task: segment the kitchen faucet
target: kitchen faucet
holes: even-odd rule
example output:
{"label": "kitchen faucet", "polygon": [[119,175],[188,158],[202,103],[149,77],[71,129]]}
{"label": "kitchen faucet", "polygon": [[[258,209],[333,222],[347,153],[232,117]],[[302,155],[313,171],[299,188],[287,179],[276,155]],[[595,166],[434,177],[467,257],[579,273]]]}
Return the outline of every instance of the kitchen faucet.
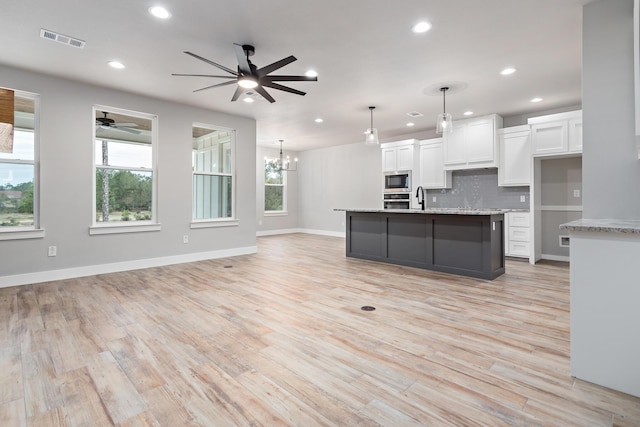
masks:
{"label": "kitchen faucet", "polygon": [[424,190],[422,186],[419,186],[417,187],[416,196],[414,197],[418,198],[418,203],[420,204],[421,210],[425,210],[425,197]]}

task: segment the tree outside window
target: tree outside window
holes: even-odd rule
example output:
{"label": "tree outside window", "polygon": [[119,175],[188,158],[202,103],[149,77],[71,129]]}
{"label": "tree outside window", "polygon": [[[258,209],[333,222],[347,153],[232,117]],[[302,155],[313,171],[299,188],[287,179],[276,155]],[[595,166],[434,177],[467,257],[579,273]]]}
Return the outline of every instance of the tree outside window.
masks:
{"label": "tree outside window", "polygon": [[154,208],[155,166],[154,157],[155,135],[154,130],[155,116],[105,107],[96,106],[94,110],[96,121],[96,128],[94,144],[95,158],[95,216],[95,224],[104,223],[114,224],[134,221],[155,222]]}
{"label": "tree outside window", "polygon": [[264,176],[265,188],[265,203],[264,208],[265,212],[286,212],[286,175],[281,168],[280,163],[278,159],[265,159],[265,172]]}
{"label": "tree outside window", "polygon": [[38,167],[37,157],[37,136],[35,127],[38,95],[30,93],[0,88],[0,108],[3,112],[0,118],[0,220],[0,232],[12,228],[33,229],[38,227],[38,214],[36,209],[37,205],[38,184],[36,179]]}

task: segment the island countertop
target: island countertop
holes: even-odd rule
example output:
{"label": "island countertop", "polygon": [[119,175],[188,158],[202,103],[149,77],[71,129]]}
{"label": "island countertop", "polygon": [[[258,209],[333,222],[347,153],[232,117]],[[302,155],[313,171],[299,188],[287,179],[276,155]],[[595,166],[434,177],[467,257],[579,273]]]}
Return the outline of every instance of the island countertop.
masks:
{"label": "island countertop", "polygon": [[431,215],[435,214],[454,215],[496,215],[508,213],[508,212],[517,211],[513,209],[481,208],[427,208],[423,210],[421,209],[334,209],[334,211],[356,212],[363,213],[378,213],[421,214],[426,214]]}

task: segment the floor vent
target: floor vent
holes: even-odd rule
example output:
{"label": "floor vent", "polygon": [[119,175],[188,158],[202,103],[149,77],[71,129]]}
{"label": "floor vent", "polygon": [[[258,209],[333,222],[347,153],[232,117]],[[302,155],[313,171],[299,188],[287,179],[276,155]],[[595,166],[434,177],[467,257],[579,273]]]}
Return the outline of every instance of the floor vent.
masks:
{"label": "floor vent", "polygon": [[82,40],[63,35],[46,29],[41,29],[40,33],[40,37],[45,39],[54,41],[74,47],[82,49],[85,46],[86,42]]}

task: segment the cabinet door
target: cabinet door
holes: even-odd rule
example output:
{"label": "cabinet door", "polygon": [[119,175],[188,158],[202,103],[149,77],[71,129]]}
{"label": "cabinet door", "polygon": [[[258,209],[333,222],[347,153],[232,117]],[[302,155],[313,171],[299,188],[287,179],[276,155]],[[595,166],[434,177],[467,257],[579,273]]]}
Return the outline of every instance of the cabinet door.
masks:
{"label": "cabinet door", "polygon": [[405,147],[397,147],[396,160],[396,170],[413,170],[413,146],[407,146]]}
{"label": "cabinet door", "polygon": [[558,153],[566,153],[568,150],[568,121],[565,120],[545,123],[535,124],[531,126],[531,135],[533,156]]}
{"label": "cabinet door", "polygon": [[397,153],[395,148],[386,148],[382,150],[382,166],[383,172],[394,171],[396,170],[396,155]]}
{"label": "cabinet door", "polygon": [[445,166],[455,166],[466,165],[465,142],[465,136],[466,126],[463,124],[456,124],[455,121],[452,132],[445,135],[443,139],[444,143],[444,162]]}
{"label": "cabinet door", "polygon": [[433,189],[450,188],[451,172],[444,171],[444,149],[441,138],[439,142],[419,146],[421,180],[419,184],[426,189]]}
{"label": "cabinet door", "polygon": [[498,184],[501,186],[517,186],[530,185],[531,181],[531,161],[530,132],[518,132],[502,134],[499,138],[500,150],[498,174]]}
{"label": "cabinet door", "polygon": [[489,119],[479,119],[467,123],[466,136],[466,159],[467,163],[472,164],[482,163],[488,166],[494,162],[495,158],[495,144],[494,121]]}
{"label": "cabinet door", "polygon": [[582,147],[583,134],[582,129],[582,118],[577,119],[573,119],[569,120],[569,151],[575,153],[581,153],[583,148]]}

